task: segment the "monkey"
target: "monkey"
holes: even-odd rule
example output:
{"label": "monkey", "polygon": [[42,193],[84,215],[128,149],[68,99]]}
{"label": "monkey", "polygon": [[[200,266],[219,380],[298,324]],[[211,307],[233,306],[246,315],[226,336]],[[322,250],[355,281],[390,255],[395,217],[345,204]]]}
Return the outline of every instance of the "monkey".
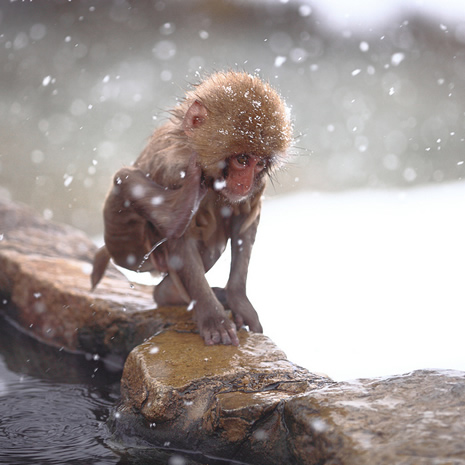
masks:
{"label": "monkey", "polygon": [[[91,280],[93,290],[102,277],[110,259],[119,266],[135,271],[150,271],[161,274],[162,279],[153,292],[155,303],[165,306],[188,305],[193,311],[198,330],[206,345],[239,345],[237,330],[244,326],[255,332],[264,332],[257,313],[246,295],[246,285],[249,263],[260,217],[261,203],[267,177],[287,160],[292,139],[292,125],[288,108],[276,90],[258,76],[236,71],[216,72],[193,87],[171,111],[171,117],[153,133],[144,149],[132,166],[122,168],[114,175],[112,187],[106,198],[103,210],[105,244],[95,255]],[[229,240],[231,248],[231,263],[229,277],[225,288],[210,288],[205,275],[223,253]],[[231,309],[233,321],[227,316],[226,309]]]}

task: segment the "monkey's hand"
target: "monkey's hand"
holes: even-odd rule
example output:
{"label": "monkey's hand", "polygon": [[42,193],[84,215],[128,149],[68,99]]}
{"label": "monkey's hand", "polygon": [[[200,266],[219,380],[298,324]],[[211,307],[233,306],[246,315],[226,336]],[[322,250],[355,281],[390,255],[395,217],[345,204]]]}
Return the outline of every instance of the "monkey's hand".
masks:
{"label": "monkey's hand", "polygon": [[258,317],[257,313],[253,306],[245,294],[246,293],[225,289],[228,306],[231,310],[238,330],[243,326],[248,326],[251,331],[255,332],[262,333],[263,329]]}
{"label": "monkey's hand", "polygon": [[[234,323],[228,317],[222,306],[222,302],[218,302],[218,296],[212,295],[207,283],[203,287],[203,280],[201,278],[201,274],[197,274],[198,281],[195,295],[198,300],[190,298],[184,286],[179,280],[179,272],[175,272],[166,276],[161,283],[156,286],[154,290],[154,298],[157,304],[162,306],[181,305],[185,305],[190,301],[194,304],[194,315],[200,334],[207,345],[221,344],[230,345],[237,345],[239,344]],[[225,296],[224,289],[221,290]]]}
{"label": "monkey's hand", "polygon": [[[169,240],[165,244],[166,261],[168,266],[168,276],[159,284],[155,294],[155,299],[158,304],[167,304],[171,305],[191,301],[194,305],[194,315],[200,334],[207,345],[222,344],[239,346],[235,323],[231,321],[220,302],[210,287],[205,277],[205,268],[198,247],[198,241],[190,237],[186,235],[178,239]],[[176,268],[171,268],[174,263]]]}
{"label": "monkey's hand", "polygon": [[221,305],[216,305],[212,308],[212,300],[204,305],[197,303],[195,307],[196,318],[199,331],[204,340],[206,345],[212,345],[219,344],[239,346],[239,341],[234,323],[230,320]]}

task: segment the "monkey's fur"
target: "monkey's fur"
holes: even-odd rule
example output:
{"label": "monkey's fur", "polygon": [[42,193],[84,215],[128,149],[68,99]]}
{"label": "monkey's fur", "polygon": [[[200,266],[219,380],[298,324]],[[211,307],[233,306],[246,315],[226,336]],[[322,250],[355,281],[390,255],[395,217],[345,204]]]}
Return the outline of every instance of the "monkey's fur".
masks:
{"label": "monkey's fur", "polygon": [[[223,72],[214,74],[186,94],[186,99],[173,109],[171,119],[154,132],[144,150],[132,167],[124,168],[115,174],[113,187],[108,195],[104,209],[105,245],[96,255],[91,285],[96,286],[103,275],[110,257],[120,266],[137,271],[157,271],[167,276],[154,290],[155,299],[159,305],[174,305],[194,303],[194,311],[200,333],[207,344],[238,344],[236,329],[247,324],[252,331],[262,332],[257,314],[246,296],[246,280],[249,261],[259,219],[262,195],[265,185],[265,175],[285,161],[292,139],[292,127],[286,106],[275,90],[257,77],[238,72]],[[220,257],[230,238],[232,252],[231,271],[226,288],[212,290],[203,276]],[[231,309],[236,326],[226,316],[224,308]],[[161,244],[147,257],[153,246],[164,239]]]}

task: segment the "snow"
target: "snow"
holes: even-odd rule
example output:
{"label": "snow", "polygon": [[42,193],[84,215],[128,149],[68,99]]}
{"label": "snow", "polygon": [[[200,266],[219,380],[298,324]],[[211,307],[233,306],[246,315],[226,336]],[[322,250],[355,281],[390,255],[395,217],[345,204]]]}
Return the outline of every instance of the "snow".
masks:
{"label": "snow", "polygon": [[[376,25],[398,16],[399,12],[408,11],[418,11],[429,14],[444,22],[453,21],[464,16],[463,0],[448,0],[441,2],[434,0],[379,0],[375,1],[357,0],[344,1],[340,0],[313,0],[311,4],[315,11],[322,15],[330,26],[336,29],[347,27],[366,27],[371,28]],[[304,0],[306,4],[311,2]]]}
{"label": "snow", "polygon": [[360,41],[360,50],[363,52],[367,52],[369,49],[369,45],[366,41],[362,41],[361,43]]}
{"label": "snow", "polygon": [[401,52],[396,52],[398,53],[393,54],[391,58],[391,64],[394,66],[399,66],[401,62],[405,59],[405,54]]}
{"label": "snow", "polygon": [[[290,360],[315,372],[325,373],[337,380],[397,374],[421,368],[436,368],[465,370],[465,356],[463,352],[465,253],[465,183],[453,184],[404,190],[364,190],[342,193],[300,193],[266,200],[249,270],[248,295],[258,312],[266,334],[285,351]],[[229,269],[229,253],[225,253],[208,276],[211,285],[224,285]]]}

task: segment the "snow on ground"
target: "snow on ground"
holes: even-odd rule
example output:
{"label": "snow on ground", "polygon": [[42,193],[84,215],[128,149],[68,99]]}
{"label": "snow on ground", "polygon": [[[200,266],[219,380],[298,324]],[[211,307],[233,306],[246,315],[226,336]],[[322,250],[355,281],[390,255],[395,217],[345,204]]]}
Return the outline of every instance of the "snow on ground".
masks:
{"label": "snow on ground", "polygon": [[[290,360],[315,372],[323,372],[337,380],[396,374],[423,368],[445,368],[465,370],[464,330],[465,234],[465,183],[403,190],[365,190],[346,193],[300,193],[266,200],[249,273],[248,294],[259,314],[265,331],[286,353]],[[211,285],[224,285],[229,267],[229,252],[208,275]]]}

